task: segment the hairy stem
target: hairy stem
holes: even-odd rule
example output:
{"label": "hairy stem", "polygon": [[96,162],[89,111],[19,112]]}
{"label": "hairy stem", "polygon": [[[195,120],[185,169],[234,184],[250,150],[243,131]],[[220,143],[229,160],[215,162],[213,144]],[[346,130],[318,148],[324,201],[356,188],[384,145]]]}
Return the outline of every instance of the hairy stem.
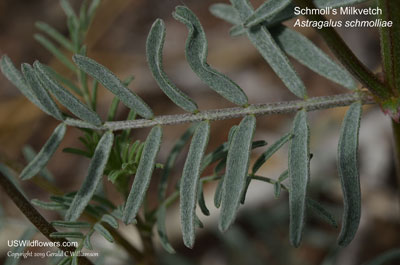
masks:
{"label": "hairy stem", "polygon": [[[376,96],[383,100],[388,100],[391,96],[390,89],[388,88],[381,82],[378,79],[355,55],[346,44],[337,32],[333,27],[323,27],[317,31],[322,37],[334,54],[347,69],[349,71],[369,90]],[[312,1],[308,0],[295,0],[295,5],[296,4],[302,8],[309,8],[314,9],[316,8]],[[327,21],[324,16],[316,14],[314,15],[309,15],[305,16],[310,20],[315,21],[321,21],[325,22]]]}
{"label": "hairy stem", "polygon": [[[0,184],[5,192],[28,219],[47,239],[53,242],[60,244],[59,249],[64,251],[68,253],[73,253],[76,249],[73,247],[66,247],[62,245],[69,241],[65,239],[51,238],[50,234],[58,231],[36,210],[30,203],[27,199],[14,185],[4,174],[0,172]],[[79,257],[79,264],[85,265],[89,265],[93,263],[85,257]]]}
{"label": "hairy stem", "polygon": [[354,93],[350,94],[343,94],[332,96],[318,97],[310,98],[306,100],[298,100],[282,102],[262,104],[252,104],[245,108],[239,107],[204,111],[196,114],[191,114],[165,115],[156,117],[151,120],[144,119],[121,121],[115,121],[105,122],[103,126],[98,127],[89,123],[75,119],[67,118],[65,122],[68,125],[81,128],[85,128],[99,130],[113,130],[111,131],[130,129],[150,127],[157,125],[168,125],[198,122],[204,120],[219,120],[236,118],[245,116],[250,114],[257,115],[292,113],[304,108],[308,111],[312,111],[350,105],[355,102],[361,100],[365,104],[371,104],[375,102],[370,95],[365,93]]}

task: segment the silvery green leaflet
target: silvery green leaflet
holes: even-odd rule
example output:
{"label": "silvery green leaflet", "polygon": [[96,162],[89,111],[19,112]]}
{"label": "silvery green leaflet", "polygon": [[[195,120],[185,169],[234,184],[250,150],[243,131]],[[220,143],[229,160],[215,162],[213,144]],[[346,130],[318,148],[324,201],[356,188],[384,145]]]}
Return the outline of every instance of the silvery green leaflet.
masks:
{"label": "silvery green leaflet", "polygon": [[[208,182],[218,181],[214,198],[215,207],[220,209],[219,227],[222,232],[228,230],[236,219],[240,205],[244,203],[248,187],[254,179],[271,184],[277,198],[284,192],[289,192],[290,223],[289,227],[290,243],[296,247],[300,246],[308,208],[336,227],[334,217],[316,201],[308,197],[307,190],[310,180],[310,136],[307,115],[313,100],[308,97],[306,87],[288,57],[290,56],[313,71],[346,88],[356,90],[356,84],[349,72],[334,61],[303,35],[280,23],[294,16],[291,1],[268,0],[255,11],[248,0],[231,0],[231,4],[216,4],[211,7],[212,14],[233,24],[232,35],[245,35],[290,91],[301,100],[292,105],[290,112],[296,112],[291,131],[263,150],[249,172],[252,149],[266,146],[265,140],[254,141],[257,123],[255,112],[260,106],[249,103],[246,92],[220,69],[216,70],[208,64],[208,47],[206,33],[199,18],[187,6],[177,6],[172,16],[188,30],[184,53],[189,67],[210,90],[239,107],[218,111],[225,118],[242,118],[238,124],[231,127],[226,141],[209,153],[208,144],[212,131],[211,114],[199,107],[184,88],[178,88],[163,68],[163,50],[167,32],[165,22],[158,18],[150,28],[146,44],[146,56],[150,72],[163,93],[186,114],[165,116],[155,112],[129,84],[132,78],[124,82],[106,66],[87,56],[87,47],[82,41],[100,1],[86,1],[78,14],[66,0],[62,0],[61,4],[68,18],[68,27],[71,37],[67,38],[48,24],[40,22],[35,25],[47,36],[38,34],[34,37],[63,64],[77,75],[78,83],[63,76],[50,67],[36,61],[33,66],[23,63],[20,72],[6,55],[2,57],[0,66],[3,73],[28,99],[46,113],[58,120],[59,124],[39,152],[29,151],[29,162],[19,176],[23,180],[43,178],[51,181],[46,166],[62,141],[68,126],[82,128],[83,136],[79,138],[84,148],[67,148],[63,151],[90,158],[87,174],[76,192],[50,196],[50,201],[32,200],[32,204],[45,209],[58,211],[66,218],[51,222],[52,226],[67,230],[51,233],[52,238],[80,239],[84,247],[92,250],[91,237],[95,232],[112,243],[118,241],[115,232],[120,222],[137,224],[140,230],[144,227],[150,231],[155,224],[163,246],[170,254],[175,252],[168,240],[166,226],[167,208],[179,200],[183,243],[190,248],[194,248],[196,227],[204,226],[196,213],[197,203],[204,216],[211,214],[204,197]],[[354,237],[360,220],[361,202],[359,176],[357,166],[358,135],[363,97],[358,92],[346,97],[345,105],[351,105],[343,122],[338,149],[338,169],[344,196],[344,215],[338,245],[348,245]],[[289,147],[288,156],[288,168],[277,180],[256,175],[264,164],[287,143]],[[174,124],[189,121],[193,123],[179,139],[163,162],[158,152],[162,149],[164,124]],[[97,92],[100,84],[112,94],[114,98],[105,120],[96,112]],[[103,196],[101,188],[104,175],[118,188],[125,201],[117,206]],[[162,170],[158,190],[158,207],[148,210],[148,190],[158,169]],[[320,7],[331,5],[338,6],[364,2],[361,0],[318,0],[314,3]],[[131,110],[125,121],[114,121],[120,101]],[[136,131],[132,132],[133,125],[151,128],[144,142],[135,139]],[[181,176],[171,193],[168,188],[175,170]],[[74,54],[71,61],[57,45],[61,46]],[[185,158],[183,168],[177,168],[179,154]],[[76,264],[78,258],[62,260]],[[390,44],[384,42],[384,50],[390,50]],[[214,172],[211,176],[203,177],[204,172]],[[11,174],[2,168],[9,179]],[[91,216],[92,222],[82,219]],[[314,102],[314,107],[318,109],[318,102]]]}

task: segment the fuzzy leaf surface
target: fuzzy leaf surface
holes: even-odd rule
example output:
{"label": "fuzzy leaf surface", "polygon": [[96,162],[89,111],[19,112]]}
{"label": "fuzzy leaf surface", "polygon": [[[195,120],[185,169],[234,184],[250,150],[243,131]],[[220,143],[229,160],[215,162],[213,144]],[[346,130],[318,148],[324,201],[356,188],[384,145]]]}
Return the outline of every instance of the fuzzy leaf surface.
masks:
{"label": "fuzzy leaf surface", "polygon": [[309,138],[309,130],[307,120],[307,114],[305,110],[300,110],[294,119],[292,131],[293,137],[290,144],[289,151],[288,171],[289,173],[289,187],[290,191],[289,196],[290,224],[290,242],[295,247],[299,247],[301,240],[303,227],[304,227],[306,196],[307,185],[310,177],[310,171],[309,167],[310,163]]}
{"label": "fuzzy leaf surface", "polygon": [[138,114],[147,119],[151,119],[153,117],[153,113],[149,106],[137,95],[126,87],[118,77],[117,77],[108,69],[94,60],[84,56],[80,55],[74,55],[73,60],[81,70],[85,72],[94,78],[102,84],[106,88],[111,92],[117,96],[126,106],[136,111]]}
{"label": "fuzzy leaf surface", "polygon": [[65,220],[70,221],[76,221],[80,216],[90,201],[94,194],[96,190],[98,184],[101,180],[105,166],[106,166],[113,143],[114,136],[112,132],[106,132],[101,138],[96,147],[95,151],[89,166],[88,173],[84,181],[79,190],[74,197],[72,202],[65,216]]}
{"label": "fuzzy leaf surface", "polygon": [[56,119],[59,120],[64,120],[64,118],[61,112],[58,107],[49,94],[43,86],[39,80],[34,70],[29,64],[23,63],[21,67],[22,68],[22,72],[31,90],[36,97],[40,103],[46,110],[47,114],[48,113]]}
{"label": "fuzzy leaf surface", "polygon": [[230,79],[209,66],[207,62],[207,58],[208,52],[206,35],[200,22],[194,13],[186,7],[182,6],[178,6],[172,16],[177,20],[185,24],[189,31],[189,35],[186,43],[186,47],[185,51],[187,60],[190,66],[203,82],[226,99],[238,105],[246,105],[248,101],[247,96],[239,86]]}
{"label": "fuzzy leaf surface", "polygon": [[309,40],[301,34],[284,26],[275,27],[272,33],[276,42],[285,52],[304,65],[313,71],[340,85],[352,90],[356,89],[356,84],[354,80],[347,70],[337,64],[321,50]]}
{"label": "fuzzy leaf surface", "polygon": [[163,69],[162,64],[162,52],[165,40],[166,31],[164,21],[158,18],[153,24],[149,33],[146,44],[146,53],[148,64],[154,78],[162,91],[177,105],[183,109],[189,112],[196,112],[198,108],[196,103],[190,98],[180,90],[172,83]]}
{"label": "fuzzy leaf surface", "polygon": [[14,65],[10,58],[6,55],[5,55],[1,57],[0,68],[3,74],[14,86],[18,88],[21,93],[30,101],[41,109],[41,110],[50,115],[50,114],[47,110],[40,102],[30,88],[25,79],[21,73]]}
{"label": "fuzzy leaf surface", "polygon": [[[263,58],[264,58],[290,91],[299,98],[307,98],[306,88],[287,57],[276,43],[267,28],[263,26],[258,26],[246,30],[249,39],[259,52]],[[247,17],[253,14],[253,8],[247,0],[231,0],[232,4],[239,13],[243,23]]]}
{"label": "fuzzy leaf surface", "polygon": [[256,125],[256,118],[252,114],[242,119],[235,132],[229,147],[227,162],[226,172],[224,177],[221,206],[221,216],[219,222],[219,227],[221,231],[226,231],[234,221],[240,202],[242,194],[244,190],[249,166],[250,157],[252,142]]}
{"label": "fuzzy leaf surface", "polygon": [[210,6],[210,12],[215,16],[231,23],[232,24],[239,24],[241,23],[241,19],[239,14],[231,5],[222,3],[218,3]]}
{"label": "fuzzy leaf surface", "polygon": [[56,97],[59,102],[79,118],[95,125],[100,126],[102,122],[99,116],[95,112],[90,109],[67,90],[51,77],[45,66],[38,62],[35,62],[34,65],[37,75],[39,79],[46,88]]}
{"label": "fuzzy leaf surface", "polygon": [[201,164],[208,141],[210,132],[210,125],[208,121],[204,121],[199,124],[194,133],[182,174],[180,185],[180,205],[181,223],[184,243],[187,247],[192,248],[195,240],[195,212],[197,201],[197,196],[200,173],[201,173]]}
{"label": "fuzzy leaf surface", "polygon": [[21,180],[25,180],[30,179],[43,170],[46,165],[58,147],[64,137],[66,130],[66,124],[61,124],[56,127],[54,131],[37,155],[30,162],[23,170],[20,175]]}
{"label": "fuzzy leaf surface", "polygon": [[344,208],[342,225],[338,240],[338,244],[341,246],[347,246],[353,239],[357,231],[359,225],[361,214],[361,197],[360,182],[358,168],[358,144],[359,130],[362,111],[362,105],[360,102],[356,102],[351,105],[344,118],[342,125],[338,148],[338,171],[341,182],[344,199]]}
{"label": "fuzzy leaf surface", "polygon": [[123,214],[123,223],[129,224],[133,222],[142,203],[146,194],[151,178],[155,165],[156,157],[160,148],[162,135],[162,130],[161,126],[154,126],[150,132],[146,140],[140,160],[136,173],[135,178],[133,183],[128,197],[126,203]]}

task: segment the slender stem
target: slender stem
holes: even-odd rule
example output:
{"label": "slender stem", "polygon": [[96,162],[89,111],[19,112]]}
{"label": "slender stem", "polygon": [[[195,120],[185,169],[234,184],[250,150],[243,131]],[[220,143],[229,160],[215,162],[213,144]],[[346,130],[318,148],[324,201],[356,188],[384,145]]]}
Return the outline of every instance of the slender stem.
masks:
{"label": "slender stem", "polygon": [[98,127],[87,122],[75,119],[67,118],[65,122],[68,125],[81,128],[85,128],[99,130],[113,130],[111,131],[139,128],[151,127],[157,125],[169,125],[185,123],[191,123],[206,120],[219,120],[237,118],[252,114],[257,115],[292,113],[304,108],[308,111],[312,111],[350,105],[355,102],[361,100],[365,104],[371,104],[375,102],[370,95],[366,93],[352,93],[350,94],[343,94],[332,96],[318,97],[310,98],[306,100],[298,100],[282,102],[262,104],[254,104],[244,108],[240,107],[212,110],[205,111],[194,114],[165,115],[156,117],[152,120],[142,119],[122,121],[115,121],[105,122],[103,126]]}
{"label": "slender stem", "polygon": [[394,140],[394,149],[395,161],[397,177],[397,182],[400,187],[400,124],[392,120],[392,125]]}
{"label": "slender stem", "polygon": [[[368,89],[376,96],[383,100],[387,100],[391,97],[390,88],[388,88],[381,82],[377,78],[355,55],[346,44],[337,32],[333,27],[321,27],[318,31],[329,47],[335,55],[348,70]],[[304,8],[309,8],[314,9],[316,8],[312,1],[308,0],[295,0],[295,2],[299,7]],[[309,20],[327,22],[324,16],[317,14],[313,15],[308,15],[306,16]]]}
{"label": "slender stem", "polygon": [[[77,250],[73,247],[67,247],[63,246],[69,241],[61,238],[54,238],[50,237],[51,233],[57,232],[57,230],[36,210],[30,203],[27,199],[14,185],[4,174],[0,172],[0,184],[5,192],[28,219],[47,239],[53,242],[60,244],[59,249],[64,251],[67,253],[71,253]],[[79,257],[79,264],[85,265],[89,265],[93,263],[85,257]]]}
{"label": "slender stem", "polygon": [[[264,182],[271,184],[275,184],[277,181],[273,179],[267,177],[255,175],[249,175],[248,177],[254,180],[256,180]],[[285,185],[281,183],[280,184],[281,188],[282,188],[287,191],[289,191],[288,187]]]}

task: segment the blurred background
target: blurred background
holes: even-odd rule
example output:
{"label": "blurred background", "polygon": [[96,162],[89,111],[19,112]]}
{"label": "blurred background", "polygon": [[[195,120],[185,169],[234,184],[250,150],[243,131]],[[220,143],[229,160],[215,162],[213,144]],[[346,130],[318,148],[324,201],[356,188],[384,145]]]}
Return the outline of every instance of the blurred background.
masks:
{"label": "blurred background", "polygon": [[[206,202],[211,212],[209,217],[197,213],[205,225],[205,229],[199,229],[194,250],[183,247],[180,229],[178,204],[169,210],[167,220],[168,235],[178,254],[169,256],[157,243],[160,264],[205,264],[209,265],[240,264],[324,264],[354,265],[363,263],[385,251],[400,246],[399,199],[393,156],[390,120],[375,105],[364,108],[360,137],[360,168],[363,200],[361,225],[355,239],[347,248],[341,249],[334,246],[339,231],[311,215],[308,216],[302,244],[299,249],[291,248],[288,238],[288,195],[283,191],[279,199],[274,198],[272,185],[253,181],[250,186],[245,206],[242,206],[235,226],[224,235],[217,231],[218,210],[212,204],[215,185],[205,185]],[[183,113],[158,88],[147,66],[145,55],[145,43],[148,32],[155,18],[161,18],[166,22],[167,32],[164,53],[164,66],[171,79],[197,102],[201,110],[231,107],[231,104],[206,87],[191,70],[184,57],[184,50],[187,33],[186,27],[171,17],[174,7],[183,3],[196,13],[204,27],[208,38],[209,50],[208,63],[237,82],[248,95],[250,103],[263,103],[295,99],[245,37],[230,38],[229,33],[230,25],[212,16],[209,11],[210,5],[224,0],[103,0],[87,37],[88,55],[109,68],[123,80],[133,73],[135,79],[129,86],[152,107],[157,115]],[[67,36],[66,18],[57,0],[1,0],[0,5],[0,55],[7,54],[18,65],[23,62],[32,63],[36,59],[50,65],[63,75],[72,76],[68,69],[61,64],[32,37],[38,31],[33,24],[37,21],[45,21]],[[0,161],[19,172],[26,164],[21,151],[25,145],[30,145],[38,152],[58,122],[43,113],[26,99],[0,74]],[[342,214],[342,195],[336,168],[336,149],[340,127],[346,107],[310,113],[312,168],[310,192],[311,197],[324,203],[339,222]],[[51,159],[48,168],[55,175],[57,185],[65,192],[76,190],[85,176],[89,160],[60,151],[66,147],[79,147],[80,130],[70,128],[56,155]],[[339,29],[340,33],[357,56],[374,72],[380,72],[380,58],[379,35],[377,29]],[[7,239],[17,239],[27,225],[27,221],[2,191],[0,197],[3,220],[0,232],[0,264],[4,261],[8,249]],[[271,144],[290,129],[293,115],[273,115],[258,118],[255,140],[264,140]],[[334,95],[347,91],[293,61],[311,96]],[[287,145],[260,169],[260,175],[276,178],[287,168]],[[179,125],[164,127],[164,142],[157,160],[163,164],[174,143],[188,126]],[[213,121],[208,152],[227,139],[228,129],[240,120]],[[113,96],[102,87],[99,92],[98,111],[104,119]],[[48,194],[30,182],[21,184],[29,198],[48,199]],[[327,47],[313,29],[301,28],[301,32],[329,54]],[[122,234],[136,245],[140,244],[135,230],[121,225]],[[121,264],[126,255],[117,248],[113,258],[104,264]],[[110,184],[105,181],[110,198],[118,205],[122,200]],[[149,198],[156,198],[155,191],[160,172],[155,170]],[[185,158],[184,154],[173,173],[175,180],[179,179]],[[144,140],[148,130],[135,130],[133,138]],[[128,111],[120,106],[117,119],[125,119]],[[43,264],[40,259],[24,260],[25,264]],[[96,244],[101,248],[112,247],[99,238]],[[265,148],[265,147],[253,151],[252,163]],[[70,0],[77,10],[81,0]],[[40,211],[49,219],[54,218],[50,212]],[[255,8],[261,4],[261,0],[251,0]],[[292,20],[285,23],[288,27],[294,25]],[[334,19],[354,19],[338,16]]]}

